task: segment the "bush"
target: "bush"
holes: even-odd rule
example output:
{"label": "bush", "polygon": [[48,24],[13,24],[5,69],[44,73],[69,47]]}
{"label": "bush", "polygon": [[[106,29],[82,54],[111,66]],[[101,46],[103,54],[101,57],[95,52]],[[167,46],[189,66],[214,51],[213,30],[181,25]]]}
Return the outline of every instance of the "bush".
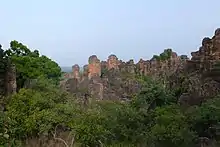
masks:
{"label": "bush", "polygon": [[160,107],[166,105],[172,104],[176,102],[176,98],[173,96],[171,92],[164,88],[164,86],[160,83],[156,81],[146,77],[143,77],[142,79],[144,83],[141,91],[136,97],[136,98],[132,100],[132,106],[138,109],[143,109],[147,111],[150,109],[153,109],[159,106]]}
{"label": "bush", "polygon": [[195,107],[193,110],[192,108],[190,113],[186,113],[188,114],[189,122],[192,126],[193,130],[195,130],[197,133],[199,137],[206,137],[210,139],[219,141],[220,137],[220,100],[218,95],[217,97],[204,103],[199,107]]}
{"label": "bush", "polygon": [[149,133],[148,131],[148,142],[153,145],[160,147],[174,147],[178,146],[183,147],[189,147],[194,145],[193,141],[196,137],[196,134],[190,130],[190,126],[187,122],[187,117],[183,115],[183,114],[177,106],[166,106],[162,108],[157,108],[153,113],[153,120],[151,120],[155,123],[151,126]]}
{"label": "bush", "polygon": [[9,118],[14,121],[11,128],[14,129],[13,133],[13,137],[19,139],[24,139],[33,136],[38,136],[43,134],[47,134],[54,130],[54,128],[57,124],[61,124],[68,125],[69,121],[74,117],[75,117],[74,113],[77,108],[73,107],[74,101],[69,97],[67,93],[61,91],[57,88],[56,90],[51,84],[51,86],[45,81],[38,81],[37,86],[33,87],[33,89],[22,89],[16,94],[11,97],[10,101],[7,106],[7,111],[6,113]]}

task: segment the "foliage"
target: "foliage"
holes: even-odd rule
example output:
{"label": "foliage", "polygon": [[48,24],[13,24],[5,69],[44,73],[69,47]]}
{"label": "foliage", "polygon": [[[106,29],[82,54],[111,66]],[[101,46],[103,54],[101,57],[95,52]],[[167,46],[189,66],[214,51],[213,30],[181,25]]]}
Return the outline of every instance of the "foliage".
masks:
{"label": "foliage", "polygon": [[[0,121],[1,129],[0,131],[4,133],[7,128],[7,134],[2,134],[0,137],[0,141],[5,144],[6,143],[20,140],[21,141],[34,136],[51,136],[56,126],[62,126],[64,132],[66,127],[74,134],[76,142],[84,146],[96,146],[102,144],[109,146],[141,146],[176,147],[174,146],[188,147],[193,146],[198,136],[204,136],[205,133],[210,131],[210,127],[215,128],[215,132],[218,130],[219,118],[219,100],[211,101],[204,103],[201,107],[197,107],[186,112],[183,112],[179,106],[173,100],[174,98],[171,93],[157,82],[148,78],[137,79],[145,83],[142,91],[129,103],[125,103],[109,101],[103,101],[97,102],[93,101],[87,109],[81,109],[80,103],[79,103],[71,96],[60,90],[54,85],[52,80],[45,79],[45,77],[40,77],[37,81],[30,89],[22,89],[16,94],[11,97],[7,105],[6,112],[2,113]],[[208,137],[217,138],[217,133],[212,132]],[[152,103],[154,103],[153,107],[150,107]]]}
{"label": "foliage", "polygon": [[189,59],[187,55],[181,55],[180,57],[182,60]]}
{"label": "foliage", "polygon": [[177,76],[175,75],[172,75],[176,77],[172,78],[176,80],[174,81],[172,81],[176,84],[169,88],[172,88],[172,92],[173,92],[175,97],[179,98],[183,93],[187,93],[188,89],[187,88],[187,84],[189,83],[187,83],[190,76],[182,73]]}
{"label": "foliage", "polygon": [[160,56],[156,55],[155,56],[154,54],[152,59],[156,59],[158,62],[160,60]]}
{"label": "foliage", "polygon": [[11,125],[12,124],[14,123],[13,120],[12,120],[8,117],[7,116],[5,113],[1,112],[0,113],[0,146],[4,146],[19,147],[21,146],[21,141],[20,141],[16,139],[12,137],[14,136],[11,135],[13,131],[13,129]]}
{"label": "foliage", "polygon": [[101,76],[100,76],[102,79],[104,75],[105,77],[108,72],[108,69],[106,68],[101,68]]}
{"label": "foliage", "polygon": [[38,50],[31,51],[28,47],[16,41],[11,41],[9,49],[5,51],[5,57],[9,58],[16,66],[17,72],[17,80],[18,88],[23,88],[25,81],[29,79],[35,79],[39,77],[40,76],[44,76],[48,78],[54,79],[57,83],[61,75],[61,69],[56,62],[53,61],[47,57],[43,55],[41,57]]}
{"label": "foliage", "polygon": [[145,123],[144,125],[144,120],[145,120],[140,113],[128,105],[125,105],[119,109],[115,114],[115,120],[116,120],[113,124],[115,125],[111,127],[113,134],[112,142],[113,141],[117,143],[123,142],[126,144],[134,144],[143,143],[143,142],[145,139],[145,134],[146,128],[147,130]]}
{"label": "foliage", "polygon": [[190,113],[188,113],[189,121],[192,125],[193,129],[197,132],[200,137],[206,137],[210,139],[220,140],[220,100],[218,95],[215,99],[207,101],[207,102],[202,104],[202,106],[192,109]]}
{"label": "foliage", "polygon": [[144,83],[142,90],[136,97],[132,102],[134,107],[139,108],[143,108],[147,110],[160,106],[167,105],[171,104],[175,102],[175,97],[173,96],[171,92],[170,92],[161,85],[163,84],[161,84],[156,81],[146,77],[143,77],[142,79]]}
{"label": "foliage", "polygon": [[150,143],[159,147],[164,146],[175,147],[177,146],[184,147],[193,145],[193,142],[195,138],[196,137],[194,132],[190,131],[190,125],[186,122],[187,117],[183,115],[180,110],[177,106],[166,106],[162,108],[158,108],[153,112],[154,118],[153,117],[154,125],[150,128],[149,135],[149,141]]}
{"label": "foliage", "polygon": [[71,105],[73,101],[70,98],[67,93],[62,92],[57,88],[55,86],[51,85],[46,81],[39,81],[33,89],[21,89],[17,94],[12,96],[10,101],[7,107],[7,111],[6,113],[9,118],[14,121],[11,128],[15,128],[12,133],[14,138],[19,139],[23,139],[27,138],[31,136],[37,136],[41,134],[47,134],[51,132],[57,124],[66,124],[74,117],[73,112],[77,109]]}
{"label": "foliage", "polygon": [[71,127],[73,130],[74,134],[76,134],[76,138],[78,141],[79,142],[84,145],[94,146],[98,144],[99,144],[100,141],[105,141],[106,139],[105,137],[110,133],[104,126],[103,124],[105,120],[105,118],[99,111],[91,110],[87,110],[89,111],[82,112],[80,116],[72,123]]}
{"label": "foliage", "polygon": [[163,52],[158,56],[159,55],[154,55],[152,59],[156,59],[158,61],[164,61],[170,58],[172,54],[172,49],[165,49],[164,52]]}

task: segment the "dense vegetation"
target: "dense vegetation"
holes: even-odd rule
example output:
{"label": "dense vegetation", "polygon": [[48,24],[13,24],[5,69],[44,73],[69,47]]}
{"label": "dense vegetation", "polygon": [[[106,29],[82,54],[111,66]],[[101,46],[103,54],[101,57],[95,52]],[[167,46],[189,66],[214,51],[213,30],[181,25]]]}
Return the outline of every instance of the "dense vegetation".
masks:
{"label": "dense vegetation", "polygon": [[58,82],[59,78],[61,74],[61,69],[56,62],[55,62],[43,55],[41,57],[38,50],[31,51],[28,47],[16,41],[11,41],[10,44],[10,48],[6,50],[5,51],[5,58],[9,58],[13,64],[15,64],[17,71],[17,83],[19,88],[21,88],[23,87],[26,80],[29,79],[34,79],[40,76],[43,76],[50,79],[54,79],[55,82]]}
{"label": "dense vegetation", "polygon": [[[163,86],[158,82],[146,77],[137,77],[139,81],[142,81],[144,85],[142,91],[133,98],[131,102],[126,103],[107,101],[96,102],[91,100],[89,104],[85,105],[75,97],[59,89],[55,81],[59,80],[60,70],[58,65],[45,56],[40,56],[38,51],[31,51],[25,46],[20,43],[13,41],[10,49],[5,51],[5,57],[9,57],[15,63],[17,68],[19,85],[19,92],[4,100],[5,110],[0,112],[0,146],[10,146],[19,147],[27,140],[31,138],[48,137],[61,142],[69,146],[67,142],[56,136],[57,130],[70,133],[71,137],[74,138],[73,143],[76,146],[123,146],[171,147],[194,147],[202,137],[206,137],[214,141],[219,141],[220,107],[220,98],[218,97],[204,103],[200,106],[185,108],[181,108],[178,103],[174,93]],[[35,83],[29,88],[23,88],[24,81],[29,79],[37,79]]]}

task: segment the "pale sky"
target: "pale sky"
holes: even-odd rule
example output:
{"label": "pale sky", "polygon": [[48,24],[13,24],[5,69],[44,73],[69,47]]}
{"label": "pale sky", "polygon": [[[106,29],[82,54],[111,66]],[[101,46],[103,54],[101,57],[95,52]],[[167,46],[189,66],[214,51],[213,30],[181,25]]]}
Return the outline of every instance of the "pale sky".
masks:
{"label": "pale sky", "polygon": [[158,54],[167,48],[171,48],[179,54],[187,54],[198,49],[201,44],[201,40],[207,36],[212,37],[216,28],[220,27],[220,0],[129,0],[2,0],[0,4],[0,44],[7,48],[11,40],[18,40],[32,49],[38,49],[43,54],[58,62],[60,66],[70,66],[76,63],[82,66],[87,63],[90,55],[96,54],[100,60],[105,60],[111,54],[115,54],[120,59],[125,60],[134,59],[136,63],[140,58],[147,59],[151,58],[154,54]]}

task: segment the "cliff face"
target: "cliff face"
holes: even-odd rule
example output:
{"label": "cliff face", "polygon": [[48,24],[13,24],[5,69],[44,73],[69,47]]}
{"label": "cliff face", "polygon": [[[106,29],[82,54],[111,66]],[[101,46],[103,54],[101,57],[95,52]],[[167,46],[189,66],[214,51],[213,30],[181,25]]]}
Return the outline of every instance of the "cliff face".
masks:
{"label": "cliff face", "polygon": [[132,95],[140,90],[141,84],[134,77],[138,75],[150,76],[156,79],[161,79],[166,87],[174,89],[177,91],[177,96],[181,96],[180,100],[183,102],[181,94],[185,95],[184,101],[186,101],[186,94],[191,99],[195,99],[195,95],[198,97],[204,97],[215,96],[219,91],[219,87],[218,74],[212,75],[214,66],[220,59],[220,29],[217,29],[212,39],[207,37],[202,40],[202,45],[197,52],[191,52],[192,58],[190,59],[184,55],[179,56],[170,49],[167,49],[158,56],[154,56],[151,60],[145,60],[141,59],[136,65],[133,60],[126,62],[119,60],[116,55],[110,55],[106,61],[100,61],[96,55],[89,56],[88,65],[84,66],[83,73],[80,73],[78,64],[73,66],[73,72],[69,75],[69,79],[65,81],[62,81],[62,87],[73,93],[81,92],[87,93],[98,99],[129,99]]}
{"label": "cliff face", "polygon": [[220,57],[220,29],[218,29],[215,31],[215,35],[211,38],[209,38],[207,37],[202,40],[202,45],[199,49],[198,51],[194,52],[191,53],[192,57],[193,58],[189,61],[188,62],[189,67],[191,67],[193,71],[198,70],[204,73],[204,72],[208,71],[213,68],[213,65],[217,62],[219,61]]}
{"label": "cliff face", "polygon": [[204,100],[208,98],[211,98],[219,94],[220,90],[219,73],[220,73],[218,69],[219,66],[217,66],[220,60],[220,29],[216,29],[214,36],[211,38],[205,37],[202,41],[202,45],[199,49],[198,51],[194,52],[191,53],[192,57],[191,60],[187,60],[187,61],[183,69],[179,75],[174,78],[175,80],[180,79],[181,75],[183,77],[181,83],[179,82],[180,87],[185,88],[184,92],[180,98],[180,102],[183,103],[191,103],[189,104],[199,103]]}
{"label": "cliff face", "polygon": [[161,57],[163,53],[166,53],[167,55],[165,59],[158,57],[159,58],[154,57],[150,60],[145,61],[142,59],[137,63],[138,71],[140,75],[151,76],[157,78],[161,77],[165,77],[173,74],[178,70],[183,69],[187,60],[188,60],[187,56],[183,57],[184,56],[179,56],[174,52],[171,50],[164,50],[164,51],[161,55]]}

